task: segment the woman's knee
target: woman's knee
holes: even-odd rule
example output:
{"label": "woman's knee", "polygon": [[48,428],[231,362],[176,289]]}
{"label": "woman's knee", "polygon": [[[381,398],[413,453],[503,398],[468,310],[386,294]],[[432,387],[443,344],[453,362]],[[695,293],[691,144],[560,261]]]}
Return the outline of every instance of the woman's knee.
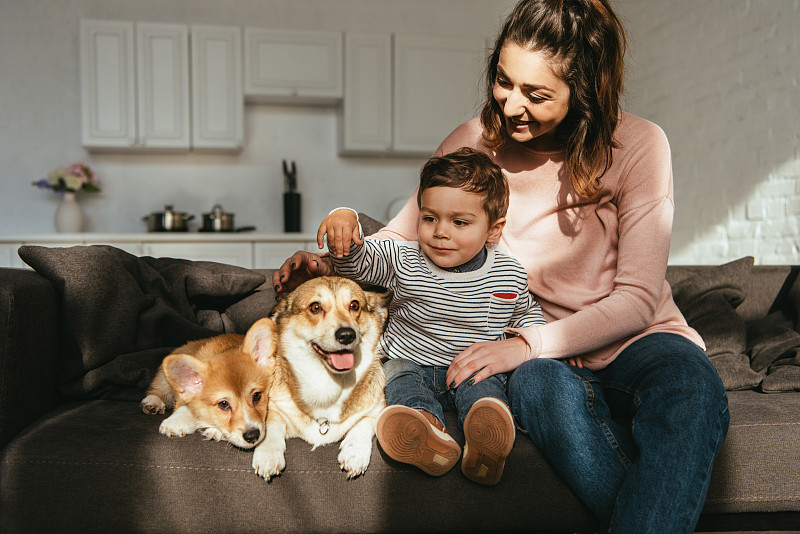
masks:
{"label": "woman's knee", "polygon": [[660,372],[664,375],[659,380],[666,389],[672,389],[677,394],[686,398],[697,407],[720,408],[722,403],[727,407],[727,398],[724,386],[717,370],[707,355],[698,346],[697,350],[678,352],[672,354],[666,358]]}
{"label": "woman's knee", "polygon": [[713,427],[720,421],[723,432],[727,429],[728,417],[728,405],[726,392],[718,372],[704,351],[688,341],[681,345],[675,345],[673,350],[661,354],[648,365],[642,379],[636,385],[636,396],[641,408],[648,405],[651,409],[662,413],[662,417],[669,418],[674,417],[686,422],[694,420]]}
{"label": "woman's knee", "polygon": [[585,406],[587,393],[587,382],[592,381],[589,370],[585,371],[586,378],[578,374],[584,372],[561,361],[543,358],[530,360],[526,362],[514,371],[508,381],[508,395],[512,410],[553,413],[560,408],[567,409],[578,398]]}

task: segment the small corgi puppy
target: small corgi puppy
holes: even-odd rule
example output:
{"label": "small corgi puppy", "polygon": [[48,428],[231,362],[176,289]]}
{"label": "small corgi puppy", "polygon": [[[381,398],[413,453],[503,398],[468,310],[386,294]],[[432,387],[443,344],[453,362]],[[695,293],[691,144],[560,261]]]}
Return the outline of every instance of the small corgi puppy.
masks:
{"label": "small corgi puppy", "polygon": [[281,473],[285,466],[286,438],[300,437],[315,447],[340,441],[338,462],[350,479],[363,474],[370,463],[376,417],[385,405],[384,394],[385,379],[380,361],[378,342],[387,318],[390,294],[364,291],[355,281],[340,277],[326,276],[308,280],[285,297],[274,308],[272,317],[276,330],[276,349],[267,421],[266,437],[254,450],[253,464],[256,473],[268,480]]}
{"label": "small corgi puppy", "polygon": [[174,412],[160,424],[159,432],[170,437],[182,437],[200,429],[205,439],[225,440],[242,449],[251,449],[264,440],[271,372],[274,350],[274,323],[267,318],[254,323],[245,336],[234,334],[226,334],[191,342],[178,348],[164,359],[141,404],[142,410],[147,414],[164,414],[166,408],[175,406]]}

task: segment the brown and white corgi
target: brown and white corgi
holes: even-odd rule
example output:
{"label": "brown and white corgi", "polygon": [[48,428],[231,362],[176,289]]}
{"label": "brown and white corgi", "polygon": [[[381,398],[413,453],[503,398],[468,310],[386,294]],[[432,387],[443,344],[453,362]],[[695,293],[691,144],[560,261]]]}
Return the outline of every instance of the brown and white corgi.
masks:
{"label": "brown and white corgi", "polygon": [[384,394],[385,379],[380,361],[378,342],[387,317],[389,295],[366,291],[356,283],[345,278],[327,276],[312,279],[304,283],[279,302],[271,315],[278,335],[265,439],[255,448],[253,462],[256,473],[267,479],[280,474],[286,464],[284,456],[287,438],[299,437],[315,446],[341,441],[338,458],[341,469],[351,478],[359,476],[369,467],[376,416],[385,405]]}
{"label": "brown and white corgi", "polygon": [[143,411],[148,414],[165,413],[165,409],[174,406],[174,412],[161,423],[159,431],[165,435],[182,437],[201,429],[205,439],[225,440],[242,449],[251,449],[264,440],[274,350],[274,323],[268,318],[256,322],[245,335],[225,334],[188,343],[178,348],[164,359],[141,404]]}

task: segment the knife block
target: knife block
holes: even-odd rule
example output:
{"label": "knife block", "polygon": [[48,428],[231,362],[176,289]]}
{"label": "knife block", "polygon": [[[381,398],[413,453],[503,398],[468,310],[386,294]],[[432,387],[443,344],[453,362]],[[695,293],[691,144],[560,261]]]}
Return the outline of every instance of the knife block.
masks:
{"label": "knife block", "polygon": [[301,194],[296,192],[284,192],[283,197],[284,223],[284,232],[288,233],[301,231]]}

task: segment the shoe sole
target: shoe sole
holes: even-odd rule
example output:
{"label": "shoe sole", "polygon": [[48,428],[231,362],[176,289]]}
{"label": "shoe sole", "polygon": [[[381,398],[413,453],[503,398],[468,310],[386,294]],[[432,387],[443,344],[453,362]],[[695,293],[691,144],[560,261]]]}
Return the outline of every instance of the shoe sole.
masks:
{"label": "shoe sole", "polygon": [[496,485],[501,479],[506,459],[513,447],[515,436],[515,428],[511,414],[506,405],[496,398],[486,398],[477,401],[469,411],[464,423],[465,445],[461,469],[463,474],[472,481],[485,485]]}
{"label": "shoe sole", "polygon": [[396,461],[412,465],[433,476],[442,476],[454,467],[461,455],[461,448],[449,435],[434,428],[423,415],[416,410],[404,406],[394,405],[385,408],[378,418],[376,433],[379,443],[386,454]]}

